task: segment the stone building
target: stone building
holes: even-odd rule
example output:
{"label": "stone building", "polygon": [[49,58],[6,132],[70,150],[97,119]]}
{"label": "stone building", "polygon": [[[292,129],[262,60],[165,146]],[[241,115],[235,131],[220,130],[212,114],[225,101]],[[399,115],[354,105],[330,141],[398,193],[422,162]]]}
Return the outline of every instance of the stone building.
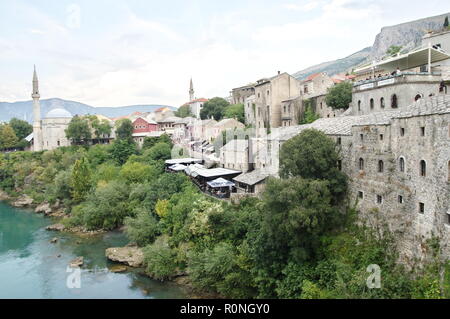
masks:
{"label": "stone building", "polygon": [[259,80],[255,86],[255,127],[258,134],[262,134],[263,131],[269,131],[273,128],[276,128],[282,126],[282,101],[283,101],[293,96],[299,95],[299,81],[287,73],[279,73],[275,76]]}
{"label": "stone building", "polygon": [[255,99],[256,99],[255,95],[251,95],[246,98],[244,102],[245,121],[246,125],[253,126],[255,125],[255,112],[256,108]]}
{"label": "stone building", "polygon": [[220,148],[220,163],[223,168],[233,169],[238,170],[244,173],[249,170],[249,141],[244,139],[234,139],[227,143],[227,144]]}
{"label": "stone building", "polygon": [[282,122],[281,127],[291,126],[298,125],[304,113],[304,106],[302,94],[282,101],[281,108],[281,120]]}
{"label": "stone building", "polygon": [[237,88],[232,89],[231,94],[231,104],[244,104],[246,99],[251,96],[254,95],[255,91],[255,83],[251,83],[251,84]]}
{"label": "stone building", "polygon": [[257,158],[256,169],[264,169],[273,175],[277,175],[279,168],[279,150],[284,142],[300,133],[304,129],[312,128],[320,130],[335,140],[342,156],[338,165],[349,177],[349,198],[356,202],[364,221],[373,223],[376,218],[386,221],[391,230],[399,235],[399,242],[404,259],[423,256],[423,241],[433,235],[439,237],[445,255],[450,257],[450,95],[422,99],[405,108],[356,116],[346,116],[320,119],[310,124],[276,129],[266,139],[267,157]]}
{"label": "stone building", "polygon": [[[423,37],[422,42],[423,47],[431,47],[442,50],[445,52],[450,53],[450,30],[446,30],[444,31],[428,33]],[[445,60],[437,62],[431,64],[431,70],[438,70],[442,73],[443,81],[450,81],[450,59]]]}

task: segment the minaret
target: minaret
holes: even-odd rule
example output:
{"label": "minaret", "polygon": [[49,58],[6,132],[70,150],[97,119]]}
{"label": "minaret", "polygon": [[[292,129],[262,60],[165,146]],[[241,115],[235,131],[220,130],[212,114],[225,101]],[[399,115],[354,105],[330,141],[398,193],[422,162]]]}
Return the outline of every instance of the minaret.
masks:
{"label": "minaret", "polygon": [[42,134],[41,123],[40,104],[39,100],[40,98],[37,75],[35,66],[34,65],[33,82],[33,90],[32,94],[33,102],[33,127],[34,151],[40,151],[43,149]]}
{"label": "minaret", "polygon": [[190,102],[194,100],[195,99],[194,96],[194,91],[192,78],[191,77],[190,84],[190,91],[189,89]]}

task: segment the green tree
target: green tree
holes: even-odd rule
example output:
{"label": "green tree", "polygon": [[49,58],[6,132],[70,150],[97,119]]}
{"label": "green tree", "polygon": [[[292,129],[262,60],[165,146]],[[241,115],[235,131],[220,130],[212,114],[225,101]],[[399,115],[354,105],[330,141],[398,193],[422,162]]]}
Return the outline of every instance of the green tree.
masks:
{"label": "green tree", "polygon": [[21,140],[28,136],[28,135],[32,133],[33,129],[32,125],[31,125],[27,122],[16,118],[12,118],[9,123],[10,127],[11,126],[15,133],[18,139]]}
{"label": "green tree", "polygon": [[18,141],[18,139],[13,129],[10,125],[6,124],[2,124],[4,125],[0,125],[0,148],[3,149],[11,148],[15,147]]}
{"label": "green tree", "polygon": [[222,119],[224,115],[225,110],[230,104],[225,99],[218,97],[216,97],[204,103],[203,107],[200,113],[201,120],[202,119],[214,118],[217,121]]}
{"label": "green tree", "polygon": [[92,128],[96,139],[101,139],[101,138],[110,136],[112,131],[112,128],[109,122],[105,119],[99,120],[98,116],[91,116],[89,117],[90,123],[90,125]]}
{"label": "green tree", "polygon": [[72,170],[71,181],[71,195],[75,202],[80,202],[85,199],[87,194],[91,188],[91,172],[87,161],[85,157],[82,158],[76,161],[74,166]]}
{"label": "green tree", "polygon": [[134,242],[141,247],[148,245],[153,243],[156,238],[160,233],[158,222],[157,218],[151,213],[141,208],[137,210],[136,217],[126,217],[124,222],[127,236],[130,240]]}
{"label": "green tree", "polygon": [[447,15],[445,18],[444,25],[443,25],[446,30],[449,26],[449,20]]}
{"label": "green tree", "polygon": [[324,133],[314,129],[305,129],[298,135],[284,143],[281,148],[280,155],[280,177],[287,178],[299,176],[308,179],[313,179],[328,180],[330,183],[330,187],[337,200],[345,193],[347,184],[345,174],[338,170],[337,164],[340,157],[336,148],[335,142]]}
{"label": "green tree", "polygon": [[67,138],[72,141],[75,145],[86,144],[92,139],[92,135],[90,126],[88,118],[75,115],[71,120],[68,127],[65,131]]}
{"label": "green tree", "polygon": [[149,149],[144,153],[144,157],[151,161],[166,160],[171,158],[171,146],[168,144],[163,142],[159,142]]}
{"label": "green tree", "polygon": [[178,117],[183,118],[187,117],[192,116],[192,114],[190,110],[190,106],[188,105],[183,105],[176,110],[174,114]]}
{"label": "green tree", "polygon": [[244,104],[236,104],[232,105],[229,105],[229,106],[225,108],[224,114],[224,118],[233,118],[239,121],[244,124],[245,124],[245,115]]}
{"label": "green tree", "polygon": [[120,177],[121,177],[128,183],[144,183],[152,180],[153,179],[157,178],[159,172],[155,167],[145,164],[137,162],[128,162],[122,166],[120,173]]}
{"label": "green tree", "polygon": [[318,115],[313,111],[311,106],[307,106],[304,115],[302,119],[301,119],[299,124],[308,124],[312,123],[321,117]]}
{"label": "green tree", "polygon": [[334,109],[347,109],[352,100],[352,95],[353,83],[345,81],[339,83],[328,89],[328,93],[327,93],[325,101],[327,105]]}
{"label": "green tree", "polygon": [[126,139],[116,139],[113,143],[110,150],[112,158],[119,164],[122,165],[127,161],[129,157],[137,152],[136,145],[134,142]]}
{"label": "green tree", "polygon": [[169,246],[168,242],[166,237],[161,237],[156,240],[154,244],[144,247],[144,262],[146,265],[146,272],[156,279],[161,280],[169,279],[175,275],[177,266],[176,257],[176,251]]}
{"label": "green tree", "polygon": [[116,135],[117,139],[122,140],[132,141],[133,140],[132,136],[133,132],[133,126],[132,122],[128,119],[123,119],[117,122],[116,125]]}
{"label": "green tree", "polygon": [[400,52],[402,48],[402,46],[391,45],[386,52],[387,55],[392,56],[393,56]]}

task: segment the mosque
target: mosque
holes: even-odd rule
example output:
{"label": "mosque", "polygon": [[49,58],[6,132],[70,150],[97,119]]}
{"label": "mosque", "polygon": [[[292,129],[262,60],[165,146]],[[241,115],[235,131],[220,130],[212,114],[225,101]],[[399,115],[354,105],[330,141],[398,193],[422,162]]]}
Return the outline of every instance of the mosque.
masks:
{"label": "mosque", "polygon": [[66,136],[65,131],[68,127],[73,115],[63,108],[55,108],[49,111],[44,118],[41,118],[39,86],[36,68],[34,68],[33,79],[33,90],[32,94],[33,102],[33,133],[27,138],[32,144],[33,151],[52,150],[62,146],[70,146],[70,142]]}

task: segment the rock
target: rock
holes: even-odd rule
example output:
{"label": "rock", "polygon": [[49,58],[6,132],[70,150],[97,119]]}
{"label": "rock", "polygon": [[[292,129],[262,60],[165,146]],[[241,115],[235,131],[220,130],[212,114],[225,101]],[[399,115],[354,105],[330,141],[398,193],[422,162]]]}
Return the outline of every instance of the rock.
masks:
{"label": "rock", "polygon": [[12,206],[21,208],[22,207],[26,207],[30,206],[33,202],[33,199],[27,195],[23,195],[18,198],[18,199],[11,203]]}
{"label": "rock", "polygon": [[126,271],[129,269],[126,266],[122,265],[115,265],[111,267],[110,266],[109,270],[114,273],[121,273]]}
{"label": "rock", "polygon": [[51,238],[50,243],[54,244],[58,242],[58,237],[57,239],[56,237],[52,239]]}
{"label": "rock", "polygon": [[60,258],[61,256],[61,254],[59,254],[58,253],[57,258]]}
{"label": "rock", "polygon": [[52,208],[51,208],[49,203],[47,202],[43,202],[35,208],[35,213],[44,213],[46,215],[50,214],[52,212]]}
{"label": "rock", "polygon": [[109,259],[113,261],[120,262],[132,267],[140,267],[143,265],[144,257],[142,249],[137,247],[117,247],[115,248],[110,248],[106,249],[105,256]]}
{"label": "rock", "polygon": [[10,196],[5,192],[0,190],[0,201],[2,201],[9,200],[10,198]]}
{"label": "rock", "polygon": [[51,231],[63,231],[65,230],[65,226],[62,224],[54,224],[49,226],[48,227],[47,225],[46,230]]}
{"label": "rock", "polygon": [[84,257],[78,257],[76,258],[70,262],[70,267],[73,268],[81,267],[84,263]]}

